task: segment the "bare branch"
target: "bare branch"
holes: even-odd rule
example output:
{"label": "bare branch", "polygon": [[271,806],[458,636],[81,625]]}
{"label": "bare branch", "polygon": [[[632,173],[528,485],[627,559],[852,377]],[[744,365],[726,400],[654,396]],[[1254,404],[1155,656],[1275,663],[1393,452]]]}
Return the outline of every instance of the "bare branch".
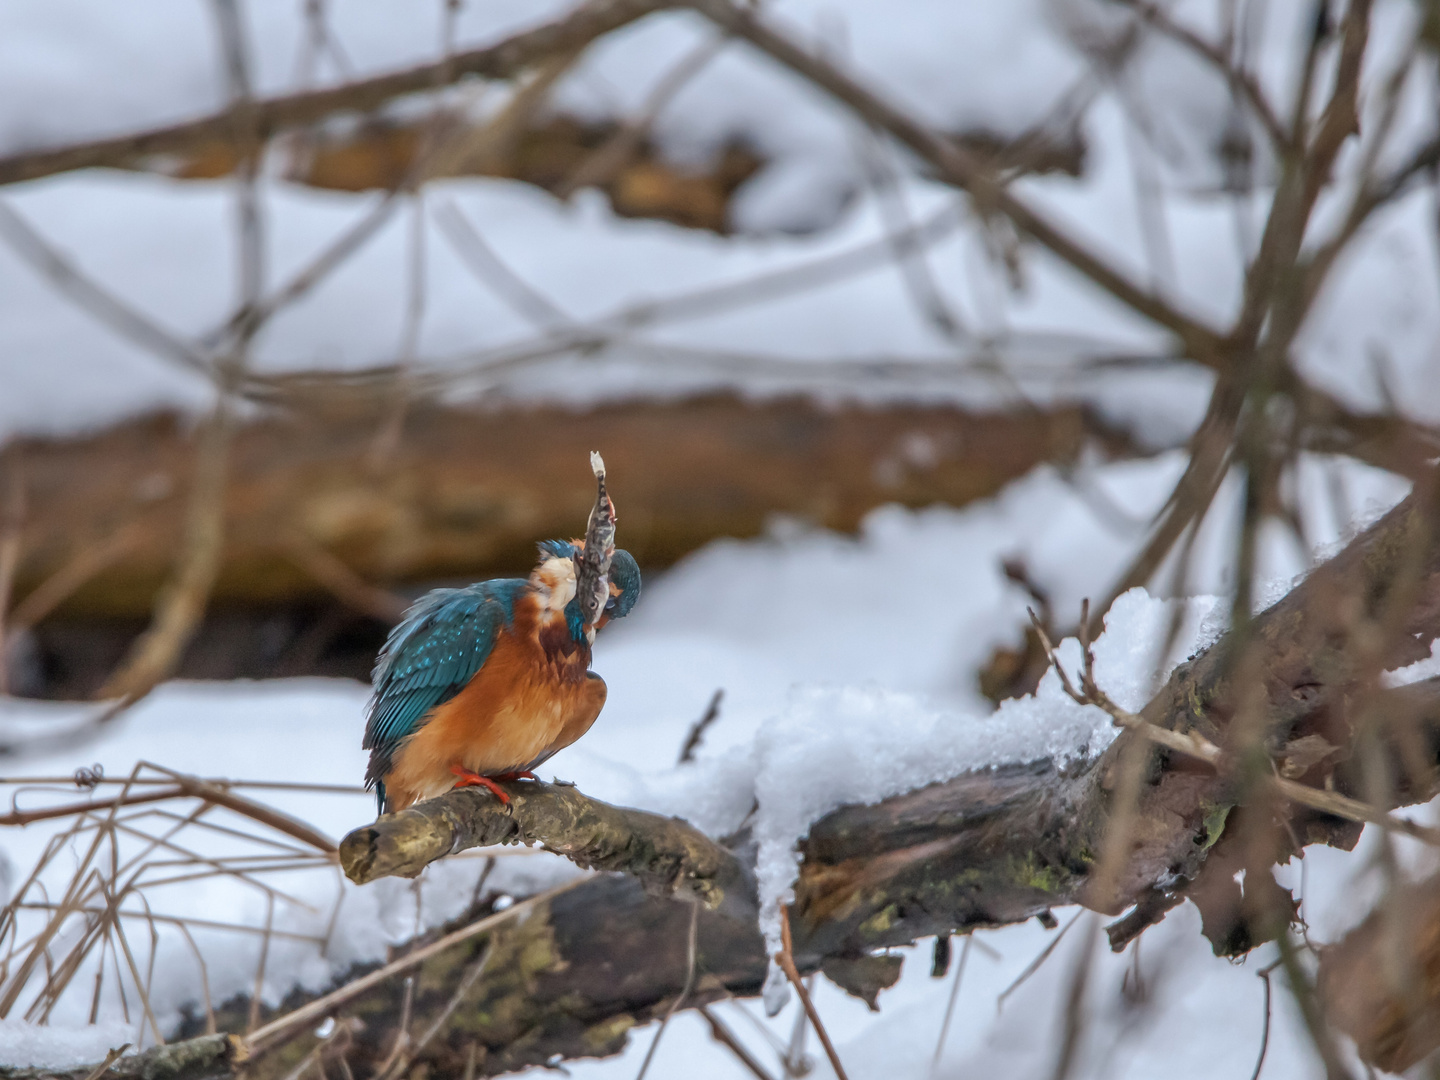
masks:
{"label": "bare branch", "polygon": [[1166,36],[1185,46],[1216,69],[1245,102],[1261,123],[1275,148],[1282,154],[1290,151],[1291,145],[1289,134],[1253,74],[1234,64],[1221,48],[1175,20],[1168,11],[1147,0],[1121,0],[1124,4],[1136,12],[1142,20]]}
{"label": "bare branch", "polygon": [[506,808],[487,792],[476,789],[458,789],[352,831],[340,844],[340,861],[348,877],[361,884],[389,875],[414,876],[433,860],[467,848],[516,843],[540,845],[586,868],[624,872],[665,893],[684,892],[715,908],[734,890],[742,891],[746,876],[734,855],[685,822],[642,811],[615,807],[586,797],[575,788],[532,781],[507,784],[513,804]]}
{"label": "bare branch", "polygon": [[372,584],[356,573],[336,556],[301,534],[292,538],[289,548],[290,557],[312,577],[345,604],[357,611],[388,623],[398,621],[410,604],[405,597]]}
{"label": "bare branch", "polygon": [[[399,96],[431,91],[438,86],[470,76],[497,79],[511,79],[543,58],[569,51],[666,5],[649,0],[604,0],[579,6],[563,18],[516,35],[494,45],[457,54],[437,62],[336,87],[255,101],[247,119],[261,140],[286,130],[311,125],[337,113],[374,111]],[[185,154],[209,142],[230,142],[238,114],[246,109],[234,105],[221,112],[187,123],[65,147],[29,152],[0,158],[0,184],[13,183],[65,171],[100,166],[124,166],[147,156]]]}
{"label": "bare branch", "polygon": [[798,994],[806,1015],[819,1038],[838,1080],[849,1080],[837,1052],[796,967],[792,949],[788,909],[781,909],[782,948],[775,954],[775,959]]}
{"label": "bare branch", "polygon": [[204,351],[166,330],[84,274],[6,203],[0,200],[0,232],[14,251],[83,309],[124,338],[159,357],[175,362],[187,369],[208,379],[214,378],[209,360]]}
{"label": "bare branch", "polygon": [[981,211],[999,211],[1025,234],[1135,312],[1174,333],[1192,358],[1213,365],[1222,349],[1221,335],[1137,284],[1008,189],[968,151],[914,119],[833,65],[762,22],[753,11],[723,0],[690,0],[690,5],[736,37],[743,38],[785,66],[827,92],[871,124],[889,133],[935,168],[944,180],[968,191]]}

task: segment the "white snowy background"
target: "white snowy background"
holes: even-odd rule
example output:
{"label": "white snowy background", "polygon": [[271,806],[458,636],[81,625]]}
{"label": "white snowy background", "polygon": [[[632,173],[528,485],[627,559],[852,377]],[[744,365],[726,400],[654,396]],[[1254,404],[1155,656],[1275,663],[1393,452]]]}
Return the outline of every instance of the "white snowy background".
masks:
{"label": "white snowy background", "polygon": [[[1107,717],[1069,702],[1049,675],[1036,696],[993,710],[975,690],[975,671],[997,645],[1014,643],[1028,598],[1002,575],[1000,560],[1020,555],[1064,620],[1119,575],[1184,466],[1178,447],[1203,411],[1211,376],[1194,366],[1137,364],[1167,356],[1166,339],[1044,254],[1027,249],[1013,283],[988,231],[953,190],[927,180],[809,87],[731,42],[663,110],[654,135],[674,161],[702,161],[731,137],[745,137],[768,163],[736,196],[732,237],[619,218],[590,190],[565,203],[517,182],[448,179],[406,200],[350,262],[266,326],[255,345],[255,370],[359,369],[405,358],[456,396],[584,401],[727,387],[758,395],[799,389],[828,398],[951,400],[979,406],[1086,400],[1163,452],[1146,461],[1038,471],[967,509],[876,510],[852,538],[778,521],[766,539],[716,542],[650,582],[634,615],[601,635],[594,660],[611,693],[597,728],[549,765],[597,798],[683,815],[718,836],[758,804],[762,886],[772,911],[788,886],[795,839],[823,812],[999,762],[1092,752],[1111,737]],[[1263,222],[1269,164],[1259,154],[1252,197],[1229,194],[1216,149],[1236,119],[1224,81],[1178,46],[1150,40],[1118,71],[1093,63],[1119,32],[1115,8],[1092,0],[1020,0],[1005,4],[782,0],[766,10],[939,128],[1010,135],[1074,124],[1087,149],[1083,176],[1024,178],[1015,189],[1184,310],[1220,326],[1237,309],[1244,262]],[[1266,947],[1238,966],[1214,959],[1187,904],[1117,958],[1083,915],[1037,974],[999,1003],[999,996],[1056,934],[1033,924],[976,934],[943,1050],[936,1049],[952,983],[928,978],[928,941],[915,948],[877,1015],[821,980],[817,1001],[851,1076],[1047,1075],[1077,950],[1096,949],[1080,1075],[1248,1076],[1259,1048]],[[205,115],[226,101],[213,17],[199,0],[120,5],[81,0],[15,0],[0,7],[0,155]],[[196,341],[228,318],[236,299],[235,185],[93,170],[0,188],[0,203],[94,281],[175,335]],[[83,750],[23,762],[27,775],[65,775],[94,761],[115,777],[144,759],[200,775],[349,785],[361,775],[362,685],[305,678],[260,684],[169,683]],[[1359,409],[1398,403],[1415,419],[1440,419],[1440,282],[1434,190],[1420,185],[1372,220],[1343,259],[1296,347],[1304,373]],[[101,326],[17,253],[13,215],[0,248],[0,436],[78,433],[163,406],[198,413],[211,401],[207,381]],[[481,863],[455,858],[421,880],[351,888],[324,871],[291,874],[275,920],[263,990],[274,1001],[297,981],[312,986],[463,908]],[[294,0],[245,3],[257,93],[272,94],[436,58],[441,5],[332,2],[328,15],[344,56],[305,64],[304,23]],[[1099,646],[1100,679],[1122,704],[1139,705],[1167,667],[1220,632],[1209,597],[1228,591],[1238,492],[1226,485],[1195,547],[1185,631],[1170,658],[1155,655],[1173,602],[1135,591],[1119,601]],[[1403,481],[1347,461],[1307,457],[1292,480],[1307,539],[1267,535],[1261,560],[1267,600],[1408,490]],[[666,13],[605,38],[557,88],[555,109],[620,120],[639,111],[652,85],[714,33],[698,16]],[[261,186],[268,288],[278,288],[378,205],[382,196],[302,189],[270,160]],[[86,992],[62,1000],[48,1030],[0,1022],[0,1062],[87,1061],[143,1034],[107,996],[95,1027]],[[1302,898],[1312,937],[1329,941],[1365,914],[1377,887],[1369,838],[1352,854],[1316,850],[1279,874]],[[1308,4],[1246,4],[1250,65],[1284,114]],[[932,237],[922,257],[957,329],[944,333],[920,306],[888,244],[896,210],[866,177],[877,156],[896,171],[903,212]],[[676,1015],[651,1075],[748,1076],[695,1015]],[[458,210],[510,270],[554,305],[539,319],[471,272],[439,221]],[[1435,132],[1436,72],[1422,59],[1406,84],[1381,163],[1399,160]],[[261,925],[266,905],[255,891],[213,883],[159,892],[168,913]],[[260,945],[252,935],[198,930],[216,1000],[253,987]],[[563,10],[566,5],[472,0],[461,8],[455,47],[479,45]],[[1415,4],[1379,2],[1365,79],[1367,108],[1416,33]],[[160,937],[154,1004],[163,1028],[199,996],[200,974],[178,934]],[[1277,993],[1265,1078],[1315,1076],[1319,1067],[1288,995]],[[336,838],[373,813],[369,796],[262,793]],[[753,1001],[718,1009],[765,1062],[792,1036],[797,1004],[770,1021]],[[503,856],[488,884],[523,896],[575,872],[545,854]],[[0,720],[9,733],[53,729],[84,708],[5,699]],[[8,883],[23,877],[53,830],[38,825],[0,835]],[[1317,214],[1317,240],[1334,224],[1363,155],[1351,145]],[[719,687],[724,704],[693,765],[674,764],[686,731]],[[565,1065],[577,1077],[634,1076],[654,1025],[621,1058]],[[506,89],[469,83],[450,96],[481,115],[501,106]],[[841,271],[792,289],[784,272],[850,253]],[[1185,2],[1178,16],[1213,35],[1221,4]],[[768,274],[763,300],[727,301],[724,287]],[[407,323],[418,256],[425,300],[418,326]],[[567,341],[600,332],[609,344],[581,359]],[[1142,1007],[1125,994],[1139,973],[1150,994]],[[23,791],[21,806],[75,797]],[[811,1039],[815,1076],[829,1075]]]}

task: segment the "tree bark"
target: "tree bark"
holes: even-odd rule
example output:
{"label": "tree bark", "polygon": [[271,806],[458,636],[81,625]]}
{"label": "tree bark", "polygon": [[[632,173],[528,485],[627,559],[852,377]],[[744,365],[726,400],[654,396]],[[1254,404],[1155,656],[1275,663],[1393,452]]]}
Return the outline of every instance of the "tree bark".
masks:
{"label": "tree bark", "polygon": [[[236,1067],[246,1060],[240,1039],[232,1035],[214,1034],[151,1049],[139,1054],[117,1057],[101,1075],[116,1080],[199,1080],[232,1075]],[[98,1065],[77,1068],[0,1068],[0,1074],[12,1080],[88,1080],[96,1076]]]}
{"label": "tree bark", "polygon": [[[993,492],[1043,461],[1070,462],[1101,428],[1076,407],[1023,415],[977,414],[946,406],[829,407],[797,398],[750,404],[727,394],[665,402],[620,402],[581,411],[559,407],[484,409],[414,404],[393,454],[377,464],[373,449],[386,398],[356,390],[354,399],[329,397],[297,422],[289,413],[246,425],[235,434],[226,508],[228,541],[213,598],[217,605],[266,606],[326,597],[337,583],[314,573],[317,550],[364,583],[402,584],[530,570],[536,538],[579,534],[593,497],[588,451],[603,452],[622,519],[621,543],[645,566],[665,565],[715,537],[756,535],[777,512],[802,516],[822,527],[849,530],[872,508],[887,503],[960,505]],[[19,439],[0,451],[0,473],[11,459],[22,462],[30,509],[14,593],[20,622],[35,620],[30,596],[78,562],[91,569],[63,598],[62,614],[86,618],[145,615],[171,562],[194,452],[192,438],[174,418],[133,421],[87,439]],[[125,542],[97,567],[93,552],[121,532]]]}

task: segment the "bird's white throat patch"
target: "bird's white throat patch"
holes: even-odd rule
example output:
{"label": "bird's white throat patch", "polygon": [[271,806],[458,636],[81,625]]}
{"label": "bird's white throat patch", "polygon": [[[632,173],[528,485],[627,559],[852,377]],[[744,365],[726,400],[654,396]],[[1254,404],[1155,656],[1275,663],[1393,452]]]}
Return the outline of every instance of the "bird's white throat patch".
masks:
{"label": "bird's white throat patch", "polygon": [[574,561],[568,558],[551,557],[544,560],[531,574],[531,583],[536,586],[543,609],[556,612],[562,611],[576,595],[576,577]]}

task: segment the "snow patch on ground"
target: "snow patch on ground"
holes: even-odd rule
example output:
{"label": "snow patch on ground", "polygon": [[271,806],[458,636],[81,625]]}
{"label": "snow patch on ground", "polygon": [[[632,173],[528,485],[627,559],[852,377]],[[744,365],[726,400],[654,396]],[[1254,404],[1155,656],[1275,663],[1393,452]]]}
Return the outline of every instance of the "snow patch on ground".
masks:
{"label": "snow patch on ground", "polygon": [[16,1018],[0,1019],[0,1061],[7,1066],[69,1068],[94,1064],[104,1059],[109,1051],[132,1041],[133,1029],[128,1025],[113,1020],[95,1024],[37,1025]]}

